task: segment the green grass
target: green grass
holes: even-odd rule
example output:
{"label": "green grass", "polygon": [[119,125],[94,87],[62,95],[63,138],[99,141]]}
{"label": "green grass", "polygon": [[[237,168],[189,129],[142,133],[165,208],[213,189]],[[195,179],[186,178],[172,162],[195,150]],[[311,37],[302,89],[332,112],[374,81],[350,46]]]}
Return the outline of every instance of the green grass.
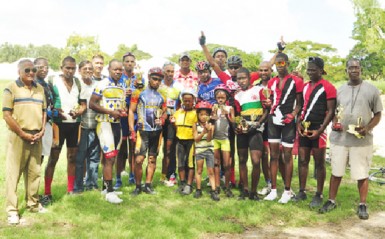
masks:
{"label": "green grass", "polygon": [[[222,194],[220,202],[213,202],[209,197],[207,191],[204,191],[204,197],[198,200],[190,196],[184,196],[174,193],[175,188],[169,188],[159,184],[160,172],[160,156],[154,182],[157,195],[150,195],[142,194],[134,198],[128,194],[135,188],[127,185],[128,177],[123,177],[124,184],[122,197],[124,201],[121,205],[112,205],[106,202],[99,192],[93,191],[77,196],[66,196],[66,162],[63,151],[56,170],[52,189],[55,202],[49,208],[50,212],[42,215],[25,212],[24,189],[23,180],[20,181],[18,193],[22,217],[26,219],[27,224],[18,226],[7,226],[4,206],[0,213],[0,238],[129,238],[193,238],[204,237],[208,234],[228,233],[233,234],[240,234],[247,228],[257,228],[271,225],[278,229],[291,227],[325,225],[330,222],[337,223],[347,219],[356,218],[355,212],[358,202],[358,194],[356,184],[346,175],[341,186],[337,199],[339,206],[335,211],[321,216],[315,211],[309,209],[308,204],[316,186],[316,181],[311,177],[313,165],[310,165],[307,190],[309,198],[306,202],[296,204],[292,203],[281,205],[276,202],[269,202],[237,201],[236,198],[228,199]],[[370,190],[368,198],[370,213],[383,210],[385,203],[383,191],[384,187],[370,182]],[[5,169],[6,131],[5,123],[2,119],[0,126],[0,143],[3,147],[0,154],[0,195],[5,195]],[[298,191],[298,174],[295,160],[295,169],[293,177],[293,190]],[[380,157],[374,157],[373,162],[375,166],[383,165],[384,159]],[[327,199],[330,168],[329,164],[324,195]],[[279,176],[278,189],[282,193],[282,182]],[[43,192],[44,181],[42,176],[40,193]],[[4,196],[0,196],[0,204],[5,205]],[[0,91],[4,88],[5,83],[0,82]],[[264,186],[262,176],[260,186]],[[238,195],[238,191],[234,189],[234,193]]]}

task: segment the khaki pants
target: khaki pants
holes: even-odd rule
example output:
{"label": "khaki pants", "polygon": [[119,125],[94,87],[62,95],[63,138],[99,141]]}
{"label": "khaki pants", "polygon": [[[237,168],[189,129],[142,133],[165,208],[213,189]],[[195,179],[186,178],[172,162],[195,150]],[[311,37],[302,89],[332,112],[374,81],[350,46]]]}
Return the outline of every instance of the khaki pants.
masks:
{"label": "khaki pants", "polygon": [[20,177],[22,173],[24,174],[25,194],[25,200],[27,204],[27,209],[33,211],[38,210],[38,192],[40,180],[42,143],[41,142],[33,144],[23,140],[12,131],[9,131],[9,135],[6,159],[6,210],[9,215],[14,214],[18,214],[18,209],[17,188]]}

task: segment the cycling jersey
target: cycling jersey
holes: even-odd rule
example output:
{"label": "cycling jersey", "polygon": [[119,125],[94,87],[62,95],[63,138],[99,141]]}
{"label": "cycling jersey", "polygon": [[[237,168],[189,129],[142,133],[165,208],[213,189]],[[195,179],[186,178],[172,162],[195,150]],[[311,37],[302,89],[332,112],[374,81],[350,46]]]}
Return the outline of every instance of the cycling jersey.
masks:
{"label": "cycling jersey", "polygon": [[207,101],[211,104],[217,103],[216,102],[214,91],[216,87],[220,84],[224,84],[223,83],[219,78],[211,78],[211,79],[206,82],[208,83],[200,83],[198,86],[198,99],[200,100]]}
{"label": "cycling jersey", "polygon": [[197,115],[195,110],[186,111],[182,108],[181,107],[174,115],[175,119],[176,131],[177,131],[176,135],[178,139],[183,140],[192,140],[193,138],[192,126],[197,122]]}
{"label": "cycling jersey", "polygon": [[167,86],[162,80],[162,84],[159,87],[158,91],[166,100],[167,109],[167,113],[168,115],[172,115],[175,111],[177,106],[177,101],[178,103],[180,93],[183,88],[181,84],[175,81],[174,80],[170,86]]}

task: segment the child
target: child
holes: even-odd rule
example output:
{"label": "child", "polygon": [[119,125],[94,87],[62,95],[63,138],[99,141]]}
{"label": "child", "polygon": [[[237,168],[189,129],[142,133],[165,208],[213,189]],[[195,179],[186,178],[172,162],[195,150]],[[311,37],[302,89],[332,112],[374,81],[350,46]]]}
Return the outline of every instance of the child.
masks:
{"label": "child", "polygon": [[197,167],[196,176],[196,185],[197,189],[194,198],[200,198],[202,195],[201,184],[203,167],[204,163],[204,159],[206,159],[207,172],[208,174],[211,187],[211,199],[215,201],[219,201],[220,200],[219,196],[215,190],[214,165],[213,144],[212,140],[213,136],[214,126],[207,122],[210,118],[211,110],[211,104],[205,101],[201,101],[196,105],[196,109],[198,116],[198,122],[193,125],[193,132],[195,143],[195,156]]}
{"label": "child", "polygon": [[214,158],[215,166],[214,170],[215,174],[215,180],[216,190],[219,195],[220,187],[220,174],[221,154],[222,158],[223,167],[225,175],[225,193],[227,197],[233,197],[229,184],[231,171],[230,172],[231,165],[230,148],[229,131],[230,123],[234,123],[234,111],[233,107],[226,105],[226,101],[230,98],[230,91],[228,87],[224,84],[220,84],[214,89],[214,94],[217,104],[214,104],[213,117],[215,121],[215,127],[213,139],[214,147]]}

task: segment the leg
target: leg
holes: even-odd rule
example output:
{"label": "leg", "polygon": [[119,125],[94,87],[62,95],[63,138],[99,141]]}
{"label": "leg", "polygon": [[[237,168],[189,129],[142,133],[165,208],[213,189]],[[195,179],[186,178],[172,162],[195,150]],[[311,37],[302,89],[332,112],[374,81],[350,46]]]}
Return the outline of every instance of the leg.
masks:
{"label": "leg", "polygon": [[230,168],[231,170],[231,162],[230,151],[222,151],[223,163],[223,167],[225,175],[225,188],[229,188],[229,185],[231,173]]}
{"label": "leg", "polygon": [[141,182],[143,171],[142,167],[145,156],[141,155],[137,155],[135,159],[135,177],[136,185],[137,187],[141,185]]}
{"label": "leg", "polygon": [[255,194],[259,182],[260,176],[260,161],[262,154],[262,152],[258,150],[250,150],[250,152],[252,163],[253,168],[252,171],[252,181],[251,192]]}
{"label": "leg", "polygon": [[280,153],[279,143],[269,143],[270,147],[270,169],[272,185],[272,189],[276,189],[277,181],[278,162],[279,161]]}
{"label": "leg", "polygon": [[216,149],[214,149],[214,170],[215,182],[214,186],[219,187],[220,185],[220,165],[221,155],[220,148]]}
{"label": "leg", "polygon": [[146,184],[151,184],[153,179],[153,177],[156,167],[156,156],[150,155],[152,156],[149,156],[148,160],[147,171],[146,180]]}
{"label": "leg", "polygon": [[78,147],[67,147],[67,163],[68,161],[67,168],[67,173],[68,181],[67,188],[67,192],[72,192],[74,188],[75,175],[76,165],[76,156],[78,151]]}
{"label": "leg", "polygon": [[196,186],[197,190],[201,190],[201,186],[202,174],[204,163],[204,159],[199,159],[201,160],[197,160],[196,163],[197,169],[195,177],[196,179]]}
{"label": "leg", "polygon": [[300,191],[302,191],[304,192],[306,188],[306,184],[308,172],[308,167],[310,159],[310,153],[311,149],[308,147],[300,147],[299,150],[298,168],[299,174],[299,179]]}
{"label": "leg", "polygon": [[266,182],[270,182],[271,180],[270,174],[269,159],[269,150],[270,152],[269,144],[264,142],[264,144],[262,154],[262,169],[264,177]]}
{"label": "leg", "polygon": [[247,168],[248,154],[248,149],[242,148],[243,149],[238,148],[238,152],[240,172],[240,178],[243,184],[243,191],[248,191],[248,172]]}
{"label": "leg", "polygon": [[326,153],[326,148],[318,148],[320,149],[313,148],[313,157],[315,161],[315,167],[317,171],[317,194],[318,192],[321,196],[322,195],[326,176],[325,159]]}
{"label": "leg", "polygon": [[287,147],[283,147],[284,156],[285,170],[285,190],[290,190],[292,177],[293,169],[293,161],[292,152],[292,148]]}
{"label": "leg", "polygon": [[48,161],[45,170],[45,195],[51,195],[51,186],[53,179],[55,169],[61,150],[61,148],[52,148],[51,151],[51,153],[48,159]]}

